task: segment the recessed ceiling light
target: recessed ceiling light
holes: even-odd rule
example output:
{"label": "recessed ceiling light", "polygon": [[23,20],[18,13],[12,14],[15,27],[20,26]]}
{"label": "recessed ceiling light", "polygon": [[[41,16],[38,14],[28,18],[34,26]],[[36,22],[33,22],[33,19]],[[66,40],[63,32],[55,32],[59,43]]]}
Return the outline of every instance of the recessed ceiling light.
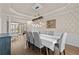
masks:
{"label": "recessed ceiling light", "polygon": [[39,11],[37,10],[41,9],[42,6],[38,3],[37,3],[32,6],[32,7],[34,11]]}

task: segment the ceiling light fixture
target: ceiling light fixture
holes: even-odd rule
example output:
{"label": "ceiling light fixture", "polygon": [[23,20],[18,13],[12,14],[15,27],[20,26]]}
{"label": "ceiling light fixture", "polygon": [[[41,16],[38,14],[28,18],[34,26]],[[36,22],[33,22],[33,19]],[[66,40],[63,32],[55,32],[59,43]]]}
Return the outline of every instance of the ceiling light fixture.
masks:
{"label": "ceiling light fixture", "polygon": [[39,11],[40,10],[42,6],[39,4],[34,4],[32,7],[36,14],[35,13],[35,17],[31,20],[34,21],[38,20],[43,19],[43,16],[40,16]]}

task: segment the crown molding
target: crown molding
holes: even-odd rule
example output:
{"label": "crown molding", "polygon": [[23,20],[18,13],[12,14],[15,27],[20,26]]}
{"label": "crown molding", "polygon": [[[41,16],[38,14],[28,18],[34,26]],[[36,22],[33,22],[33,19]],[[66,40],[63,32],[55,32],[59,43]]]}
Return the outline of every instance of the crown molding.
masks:
{"label": "crown molding", "polygon": [[68,7],[70,4],[68,4],[63,7],[59,8],[47,13],[42,15],[42,16],[46,17],[54,13],[62,10]]}
{"label": "crown molding", "polygon": [[12,8],[9,8],[10,11],[15,14],[21,16],[25,17],[29,19],[32,19],[34,17],[32,16],[26,15],[21,13],[17,11]]}

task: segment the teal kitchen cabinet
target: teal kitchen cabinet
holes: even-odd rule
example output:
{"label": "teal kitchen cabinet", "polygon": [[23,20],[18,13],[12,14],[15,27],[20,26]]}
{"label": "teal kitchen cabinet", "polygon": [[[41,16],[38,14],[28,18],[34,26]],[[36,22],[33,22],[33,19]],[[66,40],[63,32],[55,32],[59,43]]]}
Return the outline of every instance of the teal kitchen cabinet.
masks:
{"label": "teal kitchen cabinet", "polygon": [[10,36],[7,34],[0,34],[0,55],[10,55],[11,53],[11,36]]}

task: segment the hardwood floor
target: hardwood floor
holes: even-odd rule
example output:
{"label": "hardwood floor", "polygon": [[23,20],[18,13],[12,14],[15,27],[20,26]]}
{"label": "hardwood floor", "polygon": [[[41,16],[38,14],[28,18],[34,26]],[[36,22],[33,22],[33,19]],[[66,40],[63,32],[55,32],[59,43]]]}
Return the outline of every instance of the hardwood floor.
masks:
{"label": "hardwood floor", "polygon": [[66,45],[66,55],[79,55],[79,47],[75,47],[70,45]]}
{"label": "hardwood floor", "polygon": [[[32,44],[30,48],[26,47],[26,50],[25,47],[25,43],[26,45],[25,40],[21,34],[20,38],[19,36],[18,39],[17,39],[11,43],[11,54],[14,55],[40,55],[39,50],[39,49],[35,47],[35,49],[32,49]],[[79,48],[77,47],[75,47],[70,45],[66,45],[66,50],[65,48],[66,54],[67,55],[79,55]],[[42,51],[42,55],[45,55],[45,48],[43,48]],[[51,51],[49,51],[51,56],[52,54],[53,56],[53,52]],[[55,54],[58,55],[58,53]]]}

